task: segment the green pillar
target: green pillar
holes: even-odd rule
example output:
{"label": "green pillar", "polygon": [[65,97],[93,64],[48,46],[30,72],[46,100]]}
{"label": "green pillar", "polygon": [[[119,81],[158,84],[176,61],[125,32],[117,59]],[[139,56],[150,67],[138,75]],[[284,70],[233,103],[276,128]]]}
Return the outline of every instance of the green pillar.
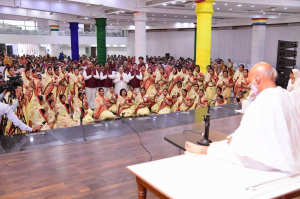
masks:
{"label": "green pillar", "polygon": [[106,61],[106,18],[96,18],[96,24],[97,42],[97,59],[98,63],[100,63],[104,65]]}
{"label": "green pillar", "polygon": [[197,36],[197,23],[196,22],[194,23],[195,27],[194,41],[194,60],[196,60],[196,50]]}

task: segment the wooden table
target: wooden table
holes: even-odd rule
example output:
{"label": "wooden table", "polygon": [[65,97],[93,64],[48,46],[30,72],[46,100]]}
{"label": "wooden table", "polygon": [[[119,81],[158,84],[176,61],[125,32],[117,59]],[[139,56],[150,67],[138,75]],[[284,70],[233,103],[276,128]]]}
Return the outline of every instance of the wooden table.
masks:
{"label": "wooden table", "polygon": [[240,199],[247,198],[293,198],[300,195],[300,175],[294,176],[281,172],[262,171],[243,167],[226,162],[214,159],[206,155],[197,155],[196,157],[187,155],[182,155],[174,157],[127,167],[127,169],[135,175],[138,188],[138,199],[145,199],[147,195],[147,190],[150,191],[159,198],[169,198],[184,199],[203,198],[207,199],[214,198],[236,198]]}

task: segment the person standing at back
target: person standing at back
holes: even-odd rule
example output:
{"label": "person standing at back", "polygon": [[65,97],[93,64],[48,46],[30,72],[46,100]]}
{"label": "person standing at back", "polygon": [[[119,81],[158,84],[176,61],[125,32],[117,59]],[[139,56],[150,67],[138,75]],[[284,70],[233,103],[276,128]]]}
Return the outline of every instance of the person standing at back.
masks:
{"label": "person standing at back", "polygon": [[113,81],[115,78],[115,73],[110,69],[109,64],[110,63],[106,62],[104,67],[104,71],[101,71],[100,78],[100,80],[103,82],[101,83],[103,90],[104,88],[104,93],[107,93],[112,85]]}
{"label": "person standing at back", "polygon": [[128,74],[129,78],[129,85],[132,85],[136,92],[138,93],[139,91],[140,86],[140,82],[142,79],[142,74],[141,72],[137,70],[137,65],[138,64],[134,63],[132,69]]}
{"label": "person standing at back", "polygon": [[86,95],[89,107],[92,109],[94,109],[94,102],[96,97],[97,87],[97,79],[99,79],[99,75],[95,68],[93,68],[93,66],[92,62],[88,62],[86,71],[84,69],[83,76],[85,81],[85,85]]}

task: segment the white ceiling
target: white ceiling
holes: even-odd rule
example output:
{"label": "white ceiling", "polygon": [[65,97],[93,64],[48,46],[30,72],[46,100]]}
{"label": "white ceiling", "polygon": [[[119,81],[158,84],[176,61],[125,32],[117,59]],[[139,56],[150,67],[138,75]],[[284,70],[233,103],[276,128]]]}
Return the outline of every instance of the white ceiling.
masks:
{"label": "white ceiling", "polygon": [[[43,19],[56,21],[62,23],[64,22],[95,23],[94,18],[101,17],[108,17],[107,25],[110,26],[125,28],[130,25],[134,25],[134,20],[133,11],[140,11],[147,12],[147,24],[148,28],[156,28],[171,27],[170,24],[181,23],[193,23],[196,21],[195,6],[195,1],[173,0],[107,0],[0,0],[0,19],[15,19],[26,20]],[[214,5],[213,26],[215,27],[222,26],[251,25],[251,18],[260,17],[269,18],[268,23],[272,24],[277,23],[291,23],[300,22],[300,1],[298,0],[216,0]]]}

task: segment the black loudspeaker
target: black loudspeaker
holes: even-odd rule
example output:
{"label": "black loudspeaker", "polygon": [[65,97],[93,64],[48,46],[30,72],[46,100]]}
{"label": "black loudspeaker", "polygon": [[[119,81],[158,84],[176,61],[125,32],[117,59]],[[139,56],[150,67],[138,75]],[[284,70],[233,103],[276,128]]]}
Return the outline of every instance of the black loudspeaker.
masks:
{"label": "black loudspeaker", "polygon": [[170,53],[165,53],[165,57],[170,57]]}
{"label": "black loudspeaker", "polygon": [[290,71],[295,68],[296,64],[298,42],[288,41],[283,41],[279,40],[278,43],[277,60],[277,64],[276,69],[278,73],[278,77],[276,81],[276,85],[281,87],[286,88],[288,84]]}

